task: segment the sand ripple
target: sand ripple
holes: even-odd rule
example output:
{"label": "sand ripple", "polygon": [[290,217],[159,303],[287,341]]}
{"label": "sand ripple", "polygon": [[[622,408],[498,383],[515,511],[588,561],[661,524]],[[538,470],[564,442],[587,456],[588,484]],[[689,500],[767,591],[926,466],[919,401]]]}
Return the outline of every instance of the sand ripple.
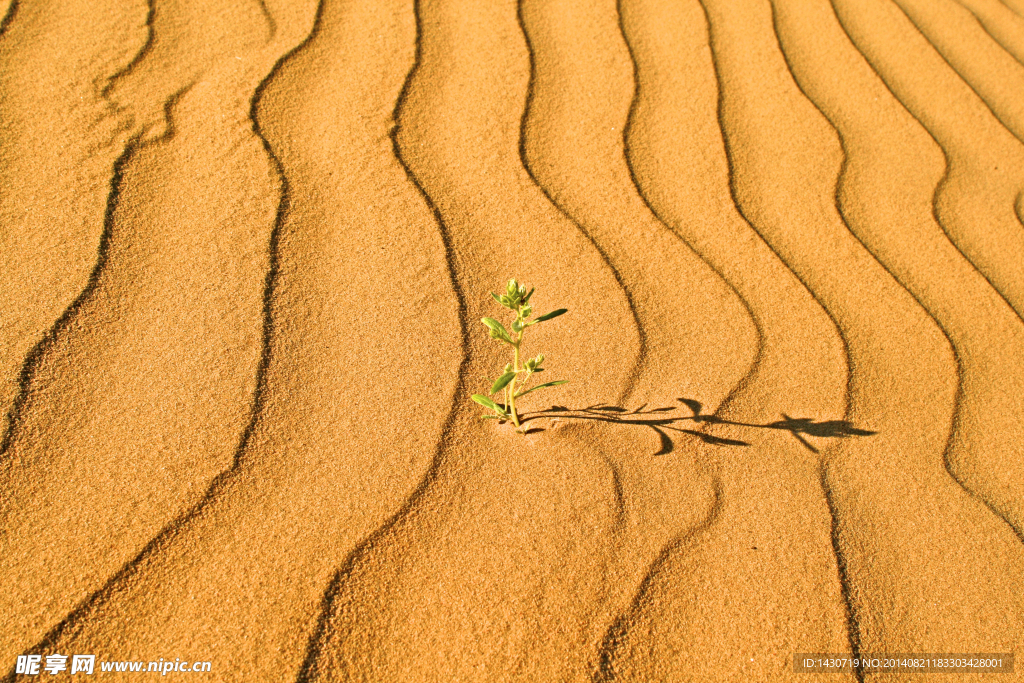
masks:
{"label": "sand ripple", "polygon": [[[351,0],[171,0],[42,3],[0,2],[0,434],[0,663],[24,653],[94,653],[102,660],[209,659],[211,680],[512,681],[804,681],[791,667],[794,652],[1012,652],[1024,642],[1024,195],[1024,7],[1019,0]],[[537,287],[536,306],[571,312],[534,333],[526,353],[544,352],[549,376],[572,382],[527,404],[528,436],[486,420],[469,400],[506,360],[477,321],[496,312],[488,293],[512,275]]]}

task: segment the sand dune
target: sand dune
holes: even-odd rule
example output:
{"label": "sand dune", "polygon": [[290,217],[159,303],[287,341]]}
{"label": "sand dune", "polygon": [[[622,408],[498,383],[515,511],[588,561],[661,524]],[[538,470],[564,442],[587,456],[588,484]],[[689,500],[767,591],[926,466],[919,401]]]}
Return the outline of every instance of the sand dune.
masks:
{"label": "sand dune", "polygon": [[1021,2],[1021,0],[1002,0],[1003,4],[1010,9],[1019,16],[1024,17],[1024,3]]}
{"label": "sand dune", "polygon": [[132,65],[147,43],[147,8],[145,2],[70,3],[57,6],[11,4],[6,14],[0,44],[3,136],[2,199],[4,265],[1,284],[5,293],[0,367],[0,388],[5,446],[9,439],[8,422],[12,408],[46,336],[52,336],[94,273],[98,251],[111,208],[108,201],[117,164],[132,139],[131,121],[109,98],[109,85]]}
{"label": "sand dune", "polygon": [[[1022,523],[1016,477],[1008,474],[1021,468],[1020,445],[1011,435],[1018,428],[1020,404],[1014,387],[1020,386],[1020,368],[1012,359],[1020,357],[1020,312],[1015,287],[1019,261],[993,240],[1004,234],[1012,241],[1024,235],[1013,207],[1020,194],[1016,168],[1009,168],[1020,144],[995,120],[984,105],[928,45],[911,39],[923,40],[906,19],[888,12],[893,20],[888,26],[898,34],[890,37],[877,30],[872,36],[891,39],[890,48],[872,64],[889,87],[937,140],[947,156],[948,171],[935,196],[935,213],[940,224],[963,254],[983,274],[1012,310],[994,304],[988,327],[1000,330],[993,343],[1012,348],[998,355],[1009,363],[985,397],[992,403],[962,416],[968,425],[980,420],[998,420],[999,428],[976,429],[983,462],[962,462],[960,477],[1002,515],[1021,537]],[[924,88],[914,84],[928,75],[938,81],[936,91],[946,93],[945,85],[959,93],[943,102],[954,108],[952,112],[923,102]],[[863,10],[884,9],[898,12],[898,8],[864,2],[859,8],[843,7],[838,14],[846,26],[860,26],[868,14]],[[980,126],[970,138],[956,131],[966,119],[953,120],[952,114],[960,114]],[[903,61],[911,46],[916,47],[916,73],[912,80]],[[848,28],[856,43],[865,33]],[[870,61],[876,52],[862,48]],[[995,478],[985,472],[999,473]]]}
{"label": "sand dune", "polygon": [[961,0],[960,4],[968,10],[981,27],[1011,55],[1019,62],[1024,63],[1024,18],[1017,15],[1007,6],[997,0]]}
{"label": "sand dune", "polygon": [[[795,673],[794,653],[1015,652],[1024,642],[1024,270],[1024,60],[1024,9],[1017,0],[502,0],[163,0],[105,3],[0,2],[0,234],[5,256],[0,277],[0,428],[0,643],[12,681],[18,654],[95,653],[100,661],[210,660],[212,680],[519,681],[735,681],[864,680],[865,675]],[[480,417],[470,394],[484,392],[508,358],[478,320],[498,313],[491,296],[511,276],[534,286],[537,312],[563,307],[570,313],[529,331],[523,352],[547,356],[545,377],[571,383],[522,400],[528,434]],[[938,680],[1018,680],[1016,675],[945,673]],[[871,680],[916,680],[917,673],[886,673]],[[96,672],[125,681],[144,674]]]}
{"label": "sand dune", "polygon": [[[921,599],[938,588],[934,576],[959,577],[940,588],[952,604],[982,604],[998,613],[999,632],[1009,635],[1005,645],[1012,648],[1019,635],[1020,592],[1017,571],[1007,569],[1019,561],[1019,545],[1008,528],[991,516],[969,486],[961,490],[949,463],[978,459],[978,436],[960,421],[973,394],[962,391],[967,384],[994,387],[999,383],[971,358],[978,343],[962,332],[971,316],[963,302],[965,289],[943,291],[930,282],[945,262],[964,266],[931,218],[930,198],[943,167],[934,145],[891,100],[882,97],[884,87],[854,51],[824,2],[776,3],[775,27],[797,83],[839,131],[846,158],[838,189],[838,207],[849,229],[916,301],[904,315],[918,320],[915,347],[900,348],[880,333],[886,347],[874,355],[890,359],[882,381],[889,383],[889,391],[902,389],[912,413],[903,415],[904,424],[949,424],[960,439],[942,440],[938,432],[903,433],[884,459],[866,464],[874,479],[865,488],[883,495],[857,511],[858,517],[872,521],[872,530],[861,542],[871,556],[857,579],[862,596],[858,607],[861,647],[867,650],[943,650],[958,641],[1003,637],[985,629],[985,620],[963,618],[941,604]],[[958,549],[929,547],[928,538],[955,530]],[[935,245],[924,253],[943,254],[944,260],[922,258],[904,246],[908,241]],[[928,628],[896,629],[897,615],[913,615],[912,624],[928,623]],[[915,233],[890,235],[873,227],[884,226],[916,226]],[[967,268],[963,280],[975,283],[980,295],[996,299]],[[903,547],[921,547],[922,552],[906,558]],[[892,569],[876,574],[873,568],[886,561]],[[959,571],[970,564],[976,568],[963,578]],[[835,87],[841,73],[847,88]],[[811,61],[810,54],[830,55]]]}

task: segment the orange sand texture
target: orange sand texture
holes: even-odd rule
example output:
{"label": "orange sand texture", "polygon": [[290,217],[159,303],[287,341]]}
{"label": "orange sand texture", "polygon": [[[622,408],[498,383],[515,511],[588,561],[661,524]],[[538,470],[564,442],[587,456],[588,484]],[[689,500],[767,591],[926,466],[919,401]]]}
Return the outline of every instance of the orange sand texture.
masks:
{"label": "orange sand texture", "polygon": [[[12,679],[18,654],[95,654],[99,660],[211,660],[211,673],[171,675],[206,681],[857,681],[855,674],[795,674],[794,653],[1024,653],[1024,0],[388,0],[7,0],[0,38],[0,667]],[[537,312],[565,306],[570,314],[531,330],[524,352],[546,354],[546,378],[572,382],[522,400],[530,434],[485,420],[468,395],[485,390],[508,358],[478,320],[501,311],[488,295],[512,276],[534,287]],[[930,674],[928,681],[1024,680],[1024,661],[1014,674]],[[906,673],[861,676],[860,681],[922,680]],[[104,680],[142,680],[155,674],[100,674]]]}

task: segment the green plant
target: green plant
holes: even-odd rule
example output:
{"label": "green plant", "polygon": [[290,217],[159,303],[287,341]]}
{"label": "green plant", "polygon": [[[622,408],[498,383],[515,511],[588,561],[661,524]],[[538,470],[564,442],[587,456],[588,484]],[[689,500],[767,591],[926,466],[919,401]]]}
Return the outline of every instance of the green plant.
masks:
{"label": "green plant", "polygon": [[492,292],[491,296],[501,305],[515,313],[515,318],[511,325],[512,334],[497,320],[487,317],[482,318],[482,322],[489,330],[490,337],[511,346],[513,350],[513,361],[505,366],[503,373],[491,384],[490,395],[504,390],[504,402],[499,405],[486,396],[479,394],[472,395],[472,400],[493,411],[494,415],[484,415],[484,419],[511,420],[519,431],[521,426],[515,400],[538,389],[565,384],[568,380],[557,380],[526,388],[533,375],[545,371],[541,366],[545,356],[539,355],[521,363],[520,348],[527,328],[567,313],[567,309],[558,309],[531,320],[532,307],[528,302],[534,291],[533,287],[527,292],[526,287],[512,278],[507,285],[505,294],[498,296]]}

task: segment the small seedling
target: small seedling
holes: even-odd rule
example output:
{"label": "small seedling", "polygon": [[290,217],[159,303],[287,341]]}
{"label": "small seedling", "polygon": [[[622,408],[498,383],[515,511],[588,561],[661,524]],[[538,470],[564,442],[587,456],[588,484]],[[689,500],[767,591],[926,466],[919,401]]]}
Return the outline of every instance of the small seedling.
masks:
{"label": "small seedling", "polygon": [[490,391],[491,396],[503,390],[504,401],[500,405],[486,396],[479,394],[472,395],[472,400],[493,411],[494,415],[484,415],[484,419],[512,420],[519,432],[521,428],[515,400],[538,389],[565,384],[568,380],[557,380],[526,388],[533,375],[545,371],[541,366],[544,359],[542,354],[521,363],[520,349],[526,328],[565,314],[567,309],[558,309],[531,320],[532,307],[528,302],[534,291],[531,287],[528,293],[525,287],[512,278],[508,283],[505,295],[490,294],[499,304],[515,313],[515,318],[511,325],[512,334],[497,320],[487,317],[482,318],[482,322],[489,330],[490,337],[511,346],[513,350],[513,362],[506,364],[502,374],[492,384]]}

